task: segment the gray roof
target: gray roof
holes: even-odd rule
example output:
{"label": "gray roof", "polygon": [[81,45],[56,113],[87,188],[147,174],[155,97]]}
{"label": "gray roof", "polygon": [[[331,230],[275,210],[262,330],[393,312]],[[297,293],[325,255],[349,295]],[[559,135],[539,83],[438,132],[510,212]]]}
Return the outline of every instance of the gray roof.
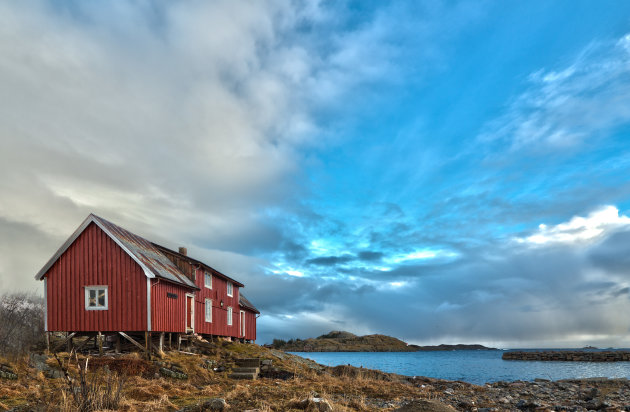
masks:
{"label": "gray roof", "polygon": [[35,279],[41,279],[59,258],[78,237],[91,223],[95,223],[135,261],[142,267],[146,276],[150,278],[158,277],[166,280],[193,288],[198,287],[175,266],[175,264],[164,255],[149,241],[126,230],[104,219],[93,214],[90,214],[73,234],[37,274]]}
{"label": "gray roof", "polygon": [[260,314],[259,310],[241,293],[239,293],[239,305],[254,312],[258,314]]}

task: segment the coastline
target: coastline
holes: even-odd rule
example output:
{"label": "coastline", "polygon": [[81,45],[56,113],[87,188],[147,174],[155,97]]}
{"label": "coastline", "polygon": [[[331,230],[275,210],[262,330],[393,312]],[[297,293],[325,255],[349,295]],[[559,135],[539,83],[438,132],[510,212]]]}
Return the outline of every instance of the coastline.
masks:
{"label": "coastline", "polygon": [[[118,356],[91,357],[92,373],[104,373],[102,367],[108,366],[106,373],[120,373],[126,376],[120,410],[149,410],[191,412],[205,410],[211,402],[224,401],[223,411],[257,410],[262,411],[292,411],[311,410],[322,405],[325,411],[395,411],[402,412],[414,410],[450,411],[457,410],[497,411],[508,410],[568,410],[583,411],[613,407],[621,410],[630,404],[630,384],[628,379],[574,379],[555,381],[539,379],[529,382],[522,381],[475,384],[460,381],[387,373],[379,370],[349,366],[326,366],[305,358],[256,345],[220,342],[192,352],[167,352],[161,359],[145,360],[134,353]],[[43,355],[35,355],[16,361],[0,360],[3,364],[8,364],[16,376],[16,380],[0,379],[0,410],[27,411],[38,408],[42,405],[65,401],[57,396],[68,386],[62,375],[49,372],[57,369],[54,359]],[[228,377],[237,360],[246,358],[268,359],[272,364],[255,380],[238,380]],[[176,368],[182,375],[177,377],[162,375],[157,368]],[[62,362],[66,362],[69,356],[61,353]],[[76,375],[76,370],[70,370],[70,375]]]}

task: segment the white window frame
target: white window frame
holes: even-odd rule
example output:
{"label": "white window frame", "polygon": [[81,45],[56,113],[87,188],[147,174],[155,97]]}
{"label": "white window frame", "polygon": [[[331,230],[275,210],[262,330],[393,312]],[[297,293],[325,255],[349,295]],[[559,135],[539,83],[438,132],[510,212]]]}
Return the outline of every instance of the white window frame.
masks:
{"label": "white window frame", "polygon": [[204,271],[204,284],[205,288],[212,289],[212,275],[211,273],[206,271],[205,273]]}
{"label": "white window frame", "polygon": [[208,298],[206,298],[205,301],[205,311],[204,309],[205,315],[205,322],[210,323],[212,323],[212,300]]}
{"label": "white window frame", "polygon": [[[109,299],[108,292],[108,285],[93,285],[84,287],[85,293],[85,310],[108,310],[108,303]],[[89,299],[90,291],[96,291],[96,298],[97,296],[96,306],[90,306]],[[98,293],[102,290],[105,294],[105,306],[98,306]]]}
{"label": "white window frame", "polygon": [[231,282],[227,282],[227,296],[232,297],[233,297],[233,284]]}
{"label": "white window frame", "polygon": [[227,324],[228,326],[232,326],[233,324],[233,311],[232,307],[229,306],[227,309]]}

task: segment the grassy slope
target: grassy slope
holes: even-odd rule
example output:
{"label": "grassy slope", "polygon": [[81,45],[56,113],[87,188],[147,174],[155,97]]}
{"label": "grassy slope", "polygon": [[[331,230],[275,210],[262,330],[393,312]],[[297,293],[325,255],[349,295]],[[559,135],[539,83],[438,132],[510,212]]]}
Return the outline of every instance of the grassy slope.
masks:
{"label": "grassy slope", "polygon": [[[298,410],[297,404],[302,400],[316,394],[330,401],[336,411],[366,411],[390,409],[404,398],[428,397],[428,390],[410,384],[396,375],[350,367],[327,368],[306,359],[255,345],[225,343],[199,357],[178,352],[167,352],[160,362],[178,364],[189,376],[188,380],[179,380],[155,375],[158,368],[155,363],[142,359],[135,353],[116,358],[90,358],[91,372],[101,370],[105,364],[109,370],[126,375],[120,409],[130,411],[157,410],[170,411],[201,403],[205,399],[216,397],[224,398],[230,406],[229,410],[240,411],[248,409],[259,409],[263,411],[285,411]],[[65,389],[67,385],[63,378],[51,379],[45,378],[43,373],[31,367],[26,357],[12,362],[4,361],[11,364],[20,377],[17,381],[0,380],[0,411],[22,405],[27,410],[48,404],[51,410],[73,410],[70,397]],[[206,361],[210,360],[230,368],[236,358],[251,357],[272,359],[275,368],[295,374],[293,378],[285,380],[263,378],[255,381],[239,381],[228,378],[228,372],[215,372],[206,368]],[[77,369],[70,364],[70,374],[75,376]],[[51,358],[47,363],[53,367],[57,362]],[[62,358],[67,359],[68,354],[61,354]]]}

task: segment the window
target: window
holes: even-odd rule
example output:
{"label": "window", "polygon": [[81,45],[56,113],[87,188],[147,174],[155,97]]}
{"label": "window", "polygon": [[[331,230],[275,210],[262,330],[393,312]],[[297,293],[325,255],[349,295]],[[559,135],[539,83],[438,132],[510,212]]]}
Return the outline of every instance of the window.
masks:
{"label": "window", "polygon": [[227,310],[227,325],[230,326],[233,324],[232,321],[232,313],[233,315],[232,307],[228,307]]}
{"label": "window", "polygon": [[206,272],[205,271],[204,280],[204,284],[206,288],[212,289],[212,276],[210,273]]}
{"label": "window", "polygon": [[205,321],[211,323],[212,321],[212,300],[206,298],[205,301]]}
{"label": "window", "polygon": [[233,286],[231,282],[228,282],[227,285],[227,296],[233,297]]}
{"label": "window", "polygon": [[85,310],[108,310],[108,286],[85,286]]}

